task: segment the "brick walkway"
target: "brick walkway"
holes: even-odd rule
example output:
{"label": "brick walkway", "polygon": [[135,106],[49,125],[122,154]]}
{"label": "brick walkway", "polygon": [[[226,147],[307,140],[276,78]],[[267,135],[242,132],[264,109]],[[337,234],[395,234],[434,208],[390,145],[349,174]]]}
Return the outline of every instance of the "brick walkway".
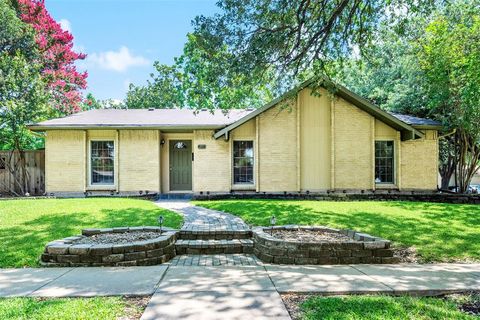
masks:
{"label": "brick walkway", "polygon": [[208,231],[212,232],[223,231],[244,231],[249,230],[249,226],[240,218],[230,214],[201,207],[195,206],[187,201],[171,200],[163,200],[155,202],[158,206],[183,214],[185,222],[181,229],[187,231]]}
{"label": "brick walkway", "polygon": [[170,260],[168,264],[175,266],[248,266],[255,265],[260,266],[264,264],[255,256],[247,254],[216,254],[214,255],[180,255]]}

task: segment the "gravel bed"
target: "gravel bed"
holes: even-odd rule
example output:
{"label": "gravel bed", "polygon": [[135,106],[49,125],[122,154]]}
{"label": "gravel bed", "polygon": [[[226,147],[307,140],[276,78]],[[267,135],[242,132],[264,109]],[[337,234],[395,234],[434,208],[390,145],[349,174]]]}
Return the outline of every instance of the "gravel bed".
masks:
{"label": "gravel bed", "polygon": [[160,233],[156,232],[140,231],[130,231],[132,232],[114,233],[105,233],[97,234],[92,236],[84,237],[71,243],[75,244],[123,244],[154,239],[160,236]]}
{"label": "gravel bed", "polygon": [[[356,241],[351,238],[347,236],[340,233],[327,231],[298,230],[273,230],[273,237],[287,241],[315,242],[347,242]],[[270,229],[264,232],[270,233]]]}

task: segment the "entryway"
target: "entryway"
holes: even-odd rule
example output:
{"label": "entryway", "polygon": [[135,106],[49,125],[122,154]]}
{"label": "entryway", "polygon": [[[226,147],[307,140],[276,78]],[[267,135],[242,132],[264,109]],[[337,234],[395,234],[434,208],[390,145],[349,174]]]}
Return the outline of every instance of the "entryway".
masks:
{"label": "entryway", "polygon": [[192,140],[169,140],[169,171],[170,191],[192,191],[192,163],[193,159],[192,148]]}

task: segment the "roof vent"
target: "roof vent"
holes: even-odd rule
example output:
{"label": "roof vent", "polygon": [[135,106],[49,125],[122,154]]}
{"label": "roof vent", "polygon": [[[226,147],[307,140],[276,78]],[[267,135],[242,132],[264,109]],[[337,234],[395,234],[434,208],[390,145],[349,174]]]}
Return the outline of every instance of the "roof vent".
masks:
{"label": "roof vent", "polygon": [[208,111],[208,109],[206,108],[202,108],[201,111]]}
{"label": "roof vent", "polygon": [[148,111],[154,111],[156,109],[154,108],[149,108]]}
{"label": "roof vent", "polygon": [[251,107],[249,107],[244,110],[248,111],[252,111],[256,109],[252,107]]}

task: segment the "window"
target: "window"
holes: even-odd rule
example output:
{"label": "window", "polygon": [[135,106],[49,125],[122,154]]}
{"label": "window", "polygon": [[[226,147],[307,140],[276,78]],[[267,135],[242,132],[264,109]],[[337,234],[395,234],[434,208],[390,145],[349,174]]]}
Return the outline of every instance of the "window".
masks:
{"label": "window", "polygon": [[375,183],[381,184],[384,183],[394,183],[394,141],[375,141]]}
{"label": "window", "polygon": [[6,168],[6,157],[0,157],[0,170],[5,170]]}
{"label": "window", "polygon": [[114,185],[114,141],[91,141],[91,184],[102,185]]}
{"label": "window", "polygon": [[234,180],[234,184],[254,184],[254,162],[253,141],[233,141],[233,152]]}

